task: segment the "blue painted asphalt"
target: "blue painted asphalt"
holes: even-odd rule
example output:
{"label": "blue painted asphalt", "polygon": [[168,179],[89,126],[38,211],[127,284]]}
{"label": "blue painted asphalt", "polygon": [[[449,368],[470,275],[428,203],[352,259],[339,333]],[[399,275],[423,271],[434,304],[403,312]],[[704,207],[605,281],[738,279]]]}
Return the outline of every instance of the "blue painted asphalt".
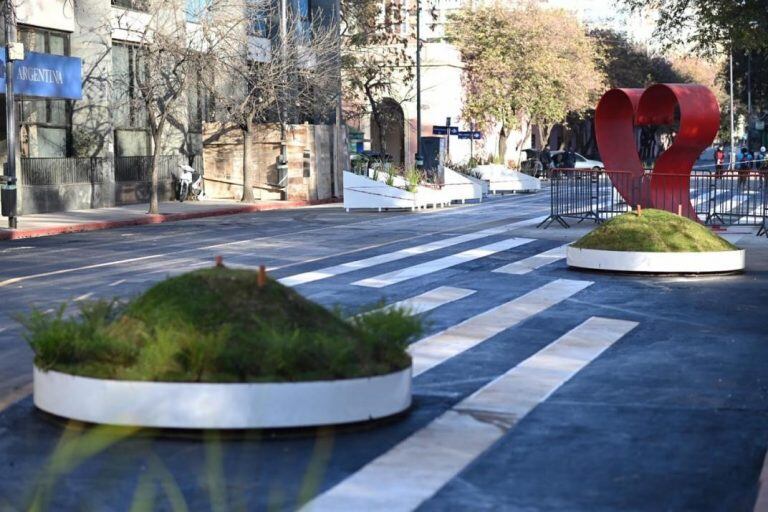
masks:
{"label": "blue painted asphalt", "polygon": [[[414,379],[414,407],[403,417],[373,425],[285,432],[242,432],[223,435],[145,431],[117,442],[56,474],[50,460],[61,437],[82,435],[77,429],[35,411],[29,397],[0,413],[0,510],[26,509],[37,496],[52,510],[127,510],[137,498],[136,489],[144,477],[158,493],[150,510],[172,510],[167,490],[176,489],[190,510],[208,510],[221,501],[225,510],[288,510],[336,484],[429,423],[453,405],[593,315],[636,321],[640,325],[569,381],[421,507],[426,510],[752,510],[768,438],[768,336],[765,329],[765,306],[768,302],[768,241],[748,239],[748,274],[687,280],[664,277],[642,278],[570,271],[562,260],[522,276],[493,273],[495,268],[558,246],[582,231],[555,228],[545,231],[524,228],[509,235],[536,238],[535,242],[375,291],[353,286],[352,282],[491,243],[506,236],[495,236],[297,287],[327,306],[338,305],[350,313],[383,301],[394,302],[443,285],[478,290],[475,294],[427,313],[429,333],[437,332],[560,278],[594,281],[587,289]],[[43,309],[84,294],[130,296],[184,266],[209,262],[224,250],[225,260],[247,265],[289,266],[274,271],[275,278],[314,270],[547,213],[548,196],[510,196],[489,204],[426,214],[347,214],[330,208],[235,217],[227,222],[199,221],[17,242],[0,247],[2,261],[18,265],[0,269],[0,280],[160,254],[156,259],[29,278],[0,290],[17,301],[0,303],[0,315],[9,327],[9,316],[34,304]],[[30,374],[30,356],[15,328],[0,333],[0,377],[19,380]],[[228,246],[200,249],[223,242],[238,242]]]}

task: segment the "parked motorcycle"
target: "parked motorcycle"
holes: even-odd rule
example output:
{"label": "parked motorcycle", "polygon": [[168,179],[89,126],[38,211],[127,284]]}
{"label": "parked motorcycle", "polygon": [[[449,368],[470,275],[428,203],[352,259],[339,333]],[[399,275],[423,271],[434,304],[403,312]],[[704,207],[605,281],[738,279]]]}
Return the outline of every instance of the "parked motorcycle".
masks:
{"label": "parked motorcycle", "polygon": [[179,171],[175,177],[176,181],[175,186],[177,199],[182,202],[189,198],[195,200],[199,199],[203,192],[203,181],[201,173],[197,172],[190,166],[186,164],[179,164]]}

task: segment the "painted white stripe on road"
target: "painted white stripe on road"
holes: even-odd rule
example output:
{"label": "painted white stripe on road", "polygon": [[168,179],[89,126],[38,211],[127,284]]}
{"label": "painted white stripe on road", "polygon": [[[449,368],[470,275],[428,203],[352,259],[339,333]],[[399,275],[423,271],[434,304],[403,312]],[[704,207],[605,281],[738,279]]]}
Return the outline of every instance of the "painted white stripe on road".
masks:
{"label": "painted white stripe on road", "polygon": [[479,259],[516,247],[529,243],[535,240],[524,238],[511,238],[480,247],[426,262],[402,269],[354,282],[353,285],[377,288],[381,288],[426,275],[461,264]]}
{"label": "painted white stripe on road", "polygon": [[403,300],[388,306],[384,309],[406,309],[415,315],[425,313],[447,304],[474,294],[477,291],[466,289],[446,286],[442,286],[408,299]]}
{"label": "painted white stripe on road", "polygon": [[561,246],[516,262],[511,263],[495,270],[495,272],[517,275],[523,275],[560,260],[566,258],[566,251],[568,244]]}
{"label": "painted white stripe on road", "polygon": [[754,507],[753,512],[768,512],[768,451],[765,457],[763,467],[758,482],[758,496]]}
{"label": "painted white stripe on road", "polygon": [[64,274],[72,272],[113,266],[159,258],[165,256],[162,254],[158,254],[148,256],[125,259],[96,264],[89,265],[73,268],[69,268],[52,271],[31,275],[15,277],[0,281],[0,287],[4,287],[15,283],[27,280]]}
{"label": "painted white stripe on road", "polygon": [[560,279],[549,283],[522,296],[471,318],[452,327],[414,343],[408,348],[413,360],[413,373],[416,377],[451,358],[472,348],[498,334],[574,295],[594,283],[587,281],[580,281]]}
{"label": "painted white stripe on road", "polygon": [[395,261],[410,257],[419,255],[487,237],[502,234],[512,230],[537,224],[541,218],[537,217],[475,232],[408,248],[321,269],[285,277],[278,280],[281,284],[288,286],[296,286],[332,277],[378,265]]}
{"label": "painted white stripe on road", "polygon": [[302,510],[314,512],[380,511],[395,512],[412,511],[434,495],[473,461],[511,430],[519,421],[608,348],[637,326],[635,322],[592,317],[557,340],[490,383],[337,485],[308,503]]}

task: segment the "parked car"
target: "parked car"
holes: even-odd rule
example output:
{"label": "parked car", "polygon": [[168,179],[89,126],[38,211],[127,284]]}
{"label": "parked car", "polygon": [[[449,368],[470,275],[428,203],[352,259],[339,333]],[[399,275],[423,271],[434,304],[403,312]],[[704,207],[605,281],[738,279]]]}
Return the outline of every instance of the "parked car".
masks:
{"label": "parked car", "polygon": [[525,153],[525,159],[521,162],[520,171],[531,176],[540,177],[543,173],[543,167],[540,161],[540,157],[541,151],[533,149],[526,149],[522,151]]}
{"label": "parked car", "polygon": [[[576,165],[575,163],[575,169],[589,169],[600,170],[604,169],[604,165],[602,161],[588,159],[580,154],[575,152]],[[550,151],[555,166],[558,167],[562,159],[564,151],[557,150],[559,151]]]}

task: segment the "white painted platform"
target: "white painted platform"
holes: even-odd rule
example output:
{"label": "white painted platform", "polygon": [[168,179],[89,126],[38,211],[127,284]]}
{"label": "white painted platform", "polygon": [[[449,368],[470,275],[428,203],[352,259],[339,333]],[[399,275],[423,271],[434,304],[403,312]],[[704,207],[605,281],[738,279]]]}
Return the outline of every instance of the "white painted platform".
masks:
{"label": "white painted platform", "polygon": [[482,180],[465,175],[446,167],[444,170],[444,183],[441,190],[445,197],[452,201],[459,201],[463,203],[467,201],[482,201],[484,195],[488,193],[487,184]]}
{"label": "white painted platform", "polygon": [[745,270],[745,250],[740,250],[709,252],[652,252],[612,251],[589,249],[584,249],[568,246],[567,251],[567,264],[571,267],[593,270],[644,273],[674,273],[689,274],[735,272]]}
{"label": "white painted platform", "polygon": [[523,173],[509,169],[502,165],[498,164],[479,165],[475,170],[481,174],[484,180],[488,180],[490,193],[526,193],[541,191],[541,184],[539,180]]}
{"label": "white painted platform", "polygon": [[[376,180],[349,172],[343,171],[344,208],[348,211],[355,209],[371,209],[380,211],[395,209],[408,209],[412,210],[430,207],[442,207],[450,204],[451,200],[441,188],[422,185],[417,186],[415,191],[411,192],[405,189],[405,180],[401,177],[396,177],[392,185],[388,185],[382,180],[386,178],[386,173],[380,173],[380,179]],[[402,185],[402,189],[393,185]]]}
{"label": "white painted platform", "polygon": [[161,428],[206,429],[240,429],[297,427],[351,423],[386,417],[403,411],[411,405],[411,368],[391,374],[367,378],[305,382],[273,383],[197,383],[149,382],[105,380],[70,375],[54,371],[45,372],[34,367],[34,402],[37,407],[54,415],[90,423]]}

